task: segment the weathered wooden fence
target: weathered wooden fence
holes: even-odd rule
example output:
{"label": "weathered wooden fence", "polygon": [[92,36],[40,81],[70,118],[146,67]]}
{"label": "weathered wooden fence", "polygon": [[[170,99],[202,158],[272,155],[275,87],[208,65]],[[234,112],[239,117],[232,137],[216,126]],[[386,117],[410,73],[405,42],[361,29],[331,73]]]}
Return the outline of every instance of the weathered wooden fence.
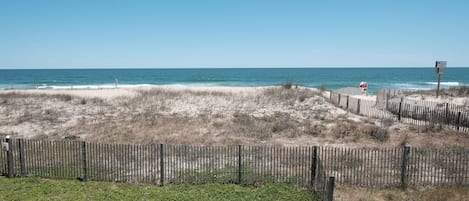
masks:
{"label": "weathered wooden fence", "polygon": [[324,162],[324,168],[327,175],[333,175],[336,179],[336,183],[349,186],[379,187],[417,185],[429,185],[433,186],[450,185],[469,185],[469,149],[435,149],[406,147],[400,148],[334,148],[323,147],[320,156]]}
{"label": "weathered wooden fence", "polygon": [[464,109],[461,106],[447,103],[437,103],[425,101],[409,100],[401,98],[388,100],[383,104],[379,104],[375,101],[359,99],[333,92],[330,93],[330,101],[335,104],[352,112],[362,115],[376,118],[389,119],[395,120],[419,126],[438,128],[447,128],[457,130],[457,131],[469,133],[469,112]]}
{"label": "weathered wooden fence", "polygon": [[387,148],[351,148],[329,147],[278,147],[256,146],[203,146],[152,144],[140,145],[111,144],[71,141],[56,141],[11,139],[11,162],[8,162],[8,152],[2,151],[0,155],[0,170],[3,175],[12,176],[35,176],[49,178],[58,178],[121,182],[146,183],[161,185],[182,183],[197,184],[211,182],[253,185],[280,182],[313,189],[325,193],[326,176],[335,176],[335,184],[349,186],[381,187],[415,185],[469,185],[469,149],[428,149],[407,147]]}
{"label": "weathered wooden fence", "polygon": [[278,147],[256,146],[201,146],[152,144],[140,145],[95,143],[76,141],[56,141],[13,139],[1,139],[1,143],[7,143],[9,148],[0,152],[0,173],[8,177],[23,176],[34,176],[48,178],[73,179],[100,181],[139,183],[147,183],[159,185],[172,184],[180,184],[227,183],[249,185],[259,185],[265,183],[287,183],[316,191],[325,200],[331,200],[334,186],[334,182],[327,178],[319,156],[318,147]]}
{"label": "weathered wooden fence", "polygon": [[[18,176],[36,176],[50,178],[79,178],[83,180],[147,183],[162,185],[170,183],[188,183],[195,184],[211,182],[247,184],[283,182],[305,187],[321,185],[324,179],[317,175],[325,176],[321,167],[316,167],[320,160],[317,156],[317,147],[278,147],[256,146],[204,146],[157,144],[134,145],[126,144],[110,144],[74,141],[55,141],[16,139],[10,139],[11,146],[13,175]],[[8,175],[7,151],[1,151],[0,156],[0,170],[3,175]]]}

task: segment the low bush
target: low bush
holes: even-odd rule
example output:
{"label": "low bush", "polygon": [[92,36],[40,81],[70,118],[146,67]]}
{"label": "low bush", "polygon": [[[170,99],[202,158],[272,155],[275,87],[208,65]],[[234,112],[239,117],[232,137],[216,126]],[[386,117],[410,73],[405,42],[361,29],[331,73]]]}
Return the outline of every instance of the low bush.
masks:
{"label": "low bush", "polygon": [[386,128],[378,128],[372,135],[375,139],[381,142],[385,142],[389,140],[390,136],[389,134],[389,130]]}
{"label": "low bush", "polygon": [[285,89],[291,89],[293,85],[291,82],[286,82],[282,84],[282,88]]}

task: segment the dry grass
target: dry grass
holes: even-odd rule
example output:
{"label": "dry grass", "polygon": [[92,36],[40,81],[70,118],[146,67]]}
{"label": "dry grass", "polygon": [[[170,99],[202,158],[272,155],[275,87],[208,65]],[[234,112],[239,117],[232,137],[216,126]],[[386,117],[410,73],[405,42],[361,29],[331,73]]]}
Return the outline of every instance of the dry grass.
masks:
{"label": "dry grass", "polygon": [[469,196],[469,188],[461,186],[457,186],[453,187],[440,187],[436,188],[422,187],[412,187],[405,190],[400,189],[396,188],[380,189],[361,188],[351,187],[340,187],[335,190],[335,200],[344,201],[421,201],[466,201]]}
{"label": "dry grass", "polygon": [[[453,97],[468,97],[469,95],[469,86],[460,86],[456,87],[452,87],[447,89],[440,89],[440,95],[444,96]],[[436,94],[436,90],[434,89],[430,90],[425,90],[408,92],[405,94],[415,94],[432,95],[432,96]]]}
{"label": "dry grass", "polygon": [[[53,139],[78,139],[101,142],[126,143],[220,144],[251,144],[292,145],[333,144],[356,147],[363,146],[399,146],[405,138],[414,146],[447,146],[451,145],[462,146],[469,146],[469,140],[467,136],[446,131],[416,129],[388,119],[379,120],[356,116],[330,104],[316,91],[301,87],[292,87],[288,89],[280,86],[262,89],[235,92],[189,90],[173,90],[160,88],[138,91],[137,95],[108,99],[91,98],[66,95],[56,95],[17,93],[0,93],[0,134],[12,134],[18,137]],[[440,132],[450,136],[443,141]]]}
{"label": "dry grass", "polygon": [[34,94],[15,92],[8,92],[6,93],[2,93],[0,99],[0,103],[5,104],[6,104],[9,102],[8,100],[16,99],[21,98],[32,98],[45,99],[43,98],[51,99],[55,99],[66,102],[71,101],[74,97],[70,96],[72,95],[62,94]]}
{"label": "dry grass", "polygon": [[302,102],[309,98],[313,97],[314,96],[319,96],[319,94],[305,88],[297,88],[293,89],[284,86],[280,88],[277,87],[264,89],[262,94],[257,97],[261,99],[266,99],[271,101],[274,102],[281,102],[285,104],[292,104],[297,101]]}

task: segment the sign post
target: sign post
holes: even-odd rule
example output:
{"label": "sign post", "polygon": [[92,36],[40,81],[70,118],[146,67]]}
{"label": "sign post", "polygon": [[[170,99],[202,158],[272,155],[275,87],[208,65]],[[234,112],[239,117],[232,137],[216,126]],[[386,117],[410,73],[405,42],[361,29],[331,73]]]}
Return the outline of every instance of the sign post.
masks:
{"label": "sign post", "polygon": [[436,61],[435,66],[436,73],[438,76],[437,88],[436,93],[436,94],[437,99],[439,95],[440,85],[441,76],[443,73],[444,75],[446,71],[447,61]]}

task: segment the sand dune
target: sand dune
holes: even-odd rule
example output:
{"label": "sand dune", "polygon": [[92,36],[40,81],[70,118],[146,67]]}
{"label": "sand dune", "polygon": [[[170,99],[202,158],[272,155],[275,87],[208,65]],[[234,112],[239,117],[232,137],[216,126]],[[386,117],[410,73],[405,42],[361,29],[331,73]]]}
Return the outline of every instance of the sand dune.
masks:
{"label": "sand dune", "polygon": [[[328,92],[310,88],[254,87],[198,87],[176,86],[84,90],[12,90],[0,91],[0,135],[10,134],[16,137],[51,139],[78,139],[92,141],[116,143],[163,143],[186,144],[253,144],[288,145],[292,146],[299,145],[307,146],[317,144],[321,145],[358,147],[367,146],[398,146],[404,142],[420,146],[445,146],[449,145],[464,146],[469,145],[469,140],[458,135],[447,135],[453,131],[435,132],[421,134],[419,129],[408,125],[383,119],[373,119],[356,115],[335,106],[327,101]],[[440,135],[445,135],[445,141],[438,140]],[[376,135],[383,132],[387,135],[383,136]],[[372,95],[364,97],[373,99]]]}

